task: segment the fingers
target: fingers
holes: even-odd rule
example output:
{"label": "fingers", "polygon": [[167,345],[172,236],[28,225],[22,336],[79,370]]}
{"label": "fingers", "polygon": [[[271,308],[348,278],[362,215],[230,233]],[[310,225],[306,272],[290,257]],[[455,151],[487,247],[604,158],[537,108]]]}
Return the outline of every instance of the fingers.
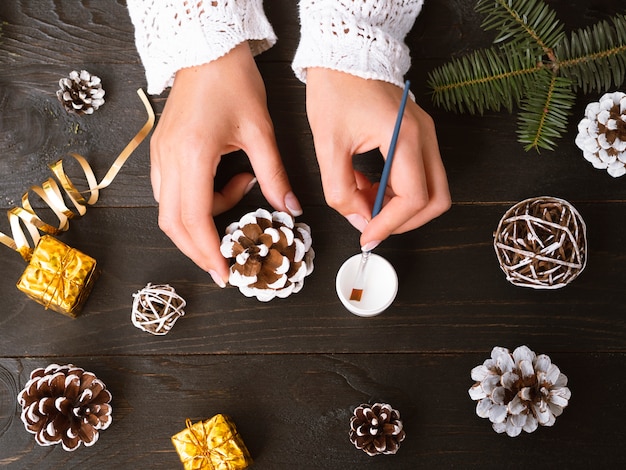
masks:
{"label": "fingers", "polygon": [[[428,201],[427,181],[422,158],[419,150],[420,140],[412,129],[412,119],[405,118],[398,140],[390,175],[385,191],[386,201],[380,213],[375,216],[365,234],[365,239],[384,240],[399,227],[409,221],[427,205]],[[381,148],[381,152],[388,152],[388,147]],[[386,159],[391,158],[387,154]]]}
{"label": "fingers", "polygon": [[382,210],[371,222],[364,231],[361,240],[362,246],[382,241],[392,234],[403,233],[417,228],[439,216],[449,209],[451,202],[445,169],[441,159],[433,124],[428,120],[432,124],[421,133],[418,141],[411,141],[410,137],[399,139],[397,150],[388,186],[388,196]]}
{"label": "fingers", "polygon": [[349,222],[359,230],[363,229],[371,217],[371,208],[370,197],[373,187],[367,177],[353,168],[351,149],[332,137],[326,139],[318,137],[314,139],[315,149],[320,169],[321,177],[325,200],[329,206],[347,218]]}
{"label": "fingers", "polygon": [[278,210],[285,211],[295,217],[301,215],[303,211],[300,204],[291,187],[277,147],[271,122],[268,115],[267,125],[265,129],[255,127],[248,132],[243,140],[242,148],[246,153],[251,163],[263,194],[272,207]]}
{"label": "fingers", "polygon": [[392,233],[403,233],[419,227],[438,217],[447,211],[451,205],[451,200],[445,168],[441,159],[438,148],[429,146],[424,149],[423,155],[424,169],[426,177],[428,194],[427,199],[427,203],[423,209],[405,223],[396,228]]}
{"label": "fingers", "polygon": [[212,217],[213,203],[213,176],[210,166],[198,164],[203,160],[190,159],[185,162],[185,180],[179,178],[179,167],[175,166],[168,167],[167,178],[161,178],[159,200],[159,227],[174,243],[181,251],[201,268],[210,274],[220,287],[224,287],[229,274],[227,262],[220,253],[220,239]]}
{"label": "fingers", "polygon": [[151,147],[150,154],[151,152],[150,175],[152,188],[153,192],[153,197],[158,204],[160,198],[161,176],[161,171],[160,164],[157,158],[153,158],[157,151],[155,149],[154,142],[153,138],[150,143]]}

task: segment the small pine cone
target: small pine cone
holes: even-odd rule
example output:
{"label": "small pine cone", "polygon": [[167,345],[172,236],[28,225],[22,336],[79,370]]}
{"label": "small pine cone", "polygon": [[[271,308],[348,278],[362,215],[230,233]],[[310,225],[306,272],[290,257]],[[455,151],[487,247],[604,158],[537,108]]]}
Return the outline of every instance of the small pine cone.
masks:
{"label": "small pine cone", "polygon": [[471,370],[471,378],[477,382],[469,389],[469,396],[478,402],[476,408],[477,415],[483,418],[489,418],[495,431],[499,433],[506,433],[512,437],[518,436],[522,430],[529,433],[535,431],[539,425],[552,426],[568,404],[571,394],[567,384],[567,378],[551,360],[547,355],[537,355],[526,346],[520,346],[511,354],[508,349],[500,347],[493,348],[491,358]]}
{"label": "small pine cone", "polygon": [[221,243],[221,252],[225,258],[234,258],[234,263],[230,269],[229,283],[238,287],[243,294],[249,297],[255,296],[259,301],[268,301],[275,297],[284,298],[301,290],[304,283],[304,278],[312,272],[314,255],[310,227],[303,223],[294,223],[293,217],[287,213],[278,211],[271,213],[263,209],[259,209],[255,212],[249,213],[228,227]]}
{"label": "small pine cone", "polygon": [[93,445],[98,439],[100,430],[108,428],[112,421],[110,404],[111,396],[104,383],[93,374],[75,366],[51,364],[44,369],[38,368],[31,372],[30,379],[18,396],[18,401],[22,408],[21,418],[27,431],[34,434],[39,445],[46,446],[61,443],[65,451],[72,451],[78,448],[82,442],[87,446]]}
{"label": "small pine cone", "polygon": [[350,421],[350,440],[357,448],[362,450],[371,456],[382,454],[395,454],[399,448],[400,444],[405,438],[405,434],[399,412],[387,404],[377,403],[373,405],[362,404],[356,408]]}
{"label": "small pine cone", "polygon": [[79,71],[81,72],[73,71],[69,74],[69,78],[62,78],[59,82],[60,89],[56,93],[59,100],[67,111],[76,114],[91,114],[104,104],[104,96],[105,92],[102,87],[100,78],[84,70]]}
{"label": "small pine cone", "polygon": [[184,315],[184,308],[187,302],[175,292],[174,288],[169,285],[153,285],[149,283],[145,287],[133,295],[134,299],[132,309],[131,318],[133,325],[142,330],[155,335],[164,335],[168,333],[179,318]]}
{"label": "small pine cone", "polygon": [[583,155],[596,169],[606,169],[609,174],[614,177],[619,177],[626,174],[626,94],[621,92],[605,93],[598,102],[593,102],[588,104],[585,111],[585,116],[578,125],[578,134],[575,140],[576,145],[583,151]]}

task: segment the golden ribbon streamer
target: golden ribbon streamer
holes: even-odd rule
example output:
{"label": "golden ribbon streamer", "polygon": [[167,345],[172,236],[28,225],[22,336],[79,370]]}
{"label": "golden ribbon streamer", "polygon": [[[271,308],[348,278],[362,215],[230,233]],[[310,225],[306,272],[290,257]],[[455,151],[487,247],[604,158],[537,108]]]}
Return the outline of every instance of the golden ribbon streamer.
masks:
{"label": "golden ribbon streamer", "polygon": [[[148,119],[141,129],[118,156],[99,184],[93,170],[85,158],[75,153],[70,154],[80,165],[84,173],[89,189],[83,192],[88,194],[87,198],[75,187],[63,169],[63,163],[62,159],[49,166],[61,186],[51,177],[40,186],[32,186],[22,197],[22,206],[12,208],[7,211],[13,239],[0,231],[0,242],[21,254],[27,262],[30,258],[34,247],[38,242],[41,236],[39,231],[53,235],[69,229],[69,219],[82,216],[86,213],[87,206],[95,204],[100,196],[98,191],[110,185],[126,161],[134,151],[142,142],[153,128],[155,119],[154,112],[143,90],[138,88],[137,92],[143,104],[148,115]],[[29,190],[38,195],[52,210],[60,222],[56,227],[45,222],[36,214],[29,200]],[[75,208],[76,212],[68,208],[64,200],[61,188],[65,191],[67,197]],[[25,227],[33,243],[31,248],[22,225]]]}

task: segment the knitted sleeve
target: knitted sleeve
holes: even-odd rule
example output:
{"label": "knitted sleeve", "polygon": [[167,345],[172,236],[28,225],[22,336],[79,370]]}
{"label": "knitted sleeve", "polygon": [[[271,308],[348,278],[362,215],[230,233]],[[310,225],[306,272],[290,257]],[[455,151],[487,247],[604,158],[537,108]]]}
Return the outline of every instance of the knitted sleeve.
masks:
{"label": "knitted sleeve", "polygon": [[149,94],[159,94],[167,87],[172,85],[175,73],[180,69],[210,62],[224,55],[241,42],[248,41],[254,56],[270,48],[276,41],[276,36],[264,12],[262,0],[127,0],[128,10],[135,29],[135,43],[145,69]]}
{"label": "knitted sleeve", "polygon": [[301,38],[292,65],[295,74],[301,81],[306,82],[306,68],[311,67],[323,67],[345,72],[364,78],[386,81],[402,87],[404,75],[410,67],[410,52],[404,41],[422,7],[423,0],[300,0]]}

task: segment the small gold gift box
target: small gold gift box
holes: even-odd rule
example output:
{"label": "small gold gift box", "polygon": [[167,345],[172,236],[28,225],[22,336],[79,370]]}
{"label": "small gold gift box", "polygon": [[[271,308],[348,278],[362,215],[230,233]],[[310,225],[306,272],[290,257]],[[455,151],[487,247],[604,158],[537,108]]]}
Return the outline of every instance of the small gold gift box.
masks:
{"label": "small gold gift box", "polygon": [[18,282],[17,287],[29,297],[46,307],[74,318],[76,317],[89,294],[97,277],[96,260],[72,248],[50,236],[46,235],[40,239],[33,252],[29,263]]}
{"label": "small gold gift box", "polygon": [[173,436],[171,439],[185,470],[242,470],[246,468],[252,463],[252,459],[241,437],[238,433],[234,424],[227,415],[218,414],[209,419],[192,424],[188,418],[187,423],[187,428]]}

